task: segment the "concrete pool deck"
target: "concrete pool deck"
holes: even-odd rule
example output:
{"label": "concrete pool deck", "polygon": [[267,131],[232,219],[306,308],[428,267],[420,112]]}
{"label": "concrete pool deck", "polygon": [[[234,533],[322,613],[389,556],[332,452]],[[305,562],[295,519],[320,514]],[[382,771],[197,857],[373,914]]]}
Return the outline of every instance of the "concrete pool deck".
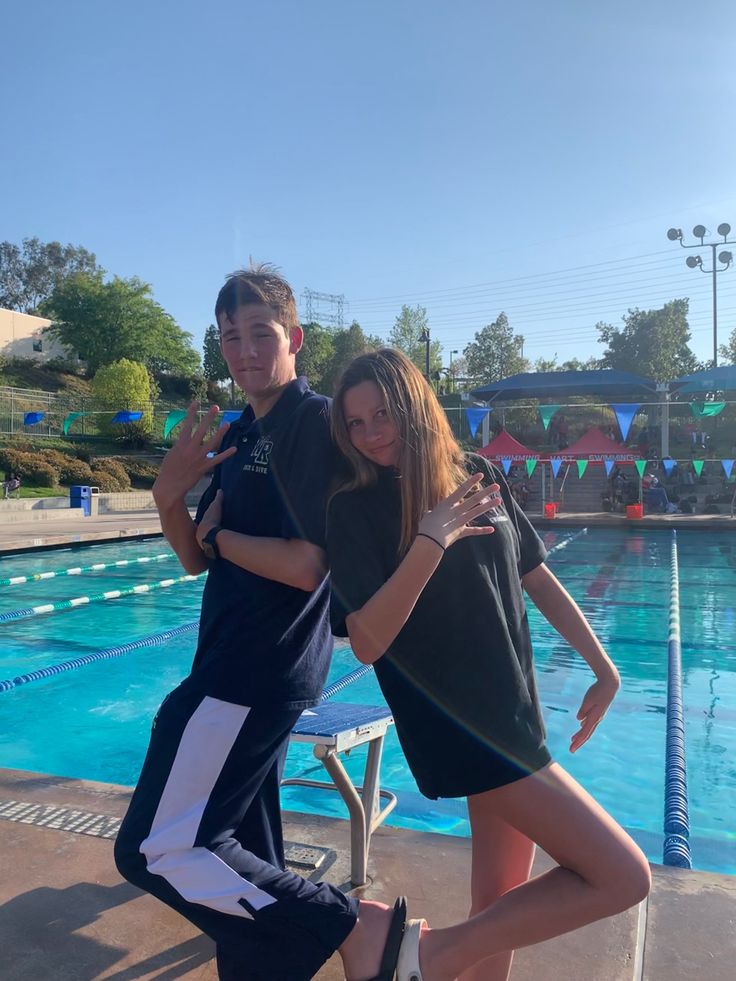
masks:
{"label": "concrete pool deck", "polygon": [[[113,865],[111,836],[129,798],[130,788],[0,769],[0,980],[18,981],[216,981],[211,943],[175,914],[121,880]],[[653,866],[654,887],[643,907],[517,954],[511,977],[518,981],[731,981],[736,960],[736,878]],[[390,903],[401,892],[409,896],[411,915],[426,915],[434,925],[444,925],[466,916],[470,845],[467,839],[382,827],[374,834],[369,865],[370,884],[355,893]],[[79,512],[50,521],[0,522],[0,550],[9,559],[16,552],[94,542],[110,542],[161,534],[156,512],[134,510],[84,518]],[[350,830],[348,822],[287,812],[285,816],[287,841],[328,850],[327,870],[319,876],[346,888]],[[736,522],[726,516],[656,516],[633,523],[618,515],[568,514],[547,522],[532,513],[532,519],[546,528],[558,526],[688,528],[736,530]],[[318,975],[319,981],[343,981],[338,958],[333,958]],[[534,871],[548,867],[550,861],[540,853]]]}
{"label": "concrete pool deck", "polygon": [[[89,543],[113,542],[125,539],[162,534],[158,513],[152,508],[112,512],[93,517],[84,517],[79,509],[70,509],[62,514],[56,513],[53,521],[42,519],[43,512],[28,512],[28,519],[3,522],[2,503],[0,501],[0,553],[59,547]],[[630,520],[619,514],[603,513],[565,513],[554,519],[546,519],[539,513],[529,512],[529,516],[536,526],[548,528],[586,525],[590,527],[620,528],[633,530],[644,528],[664,528],[736,531],[736,520],[727,515],[651,515],[639,520]]]}
{"label": "concrete pool deck", "polygon": [[[216,981],[212,943],[172,911],[120,879],[112,860],[112,837],[131,793],[127,787],[0,769],[0,977],[6,981]],[[516,954],[512,976],[516,981],[731,981],[736,953],[736,878],[653,866],[653,890],[643,906]],[[391,903],[400,892],[408,895],[410,915],[425,916],[438,927],[466,916],[470,845],[467,839],[381,827],[374,833],[369,864],[370,883],[353,894]],[[329,850],[335,860],[319,877],[346,888],[350,833],[347,821],[285,813],[286,840]],[[317,976],[320,981],[343,981],[338,957],[333,957]],[[550,867],[549,858],[539,853],[534,873]],[[67,830],[76,821],[77,832]]]}

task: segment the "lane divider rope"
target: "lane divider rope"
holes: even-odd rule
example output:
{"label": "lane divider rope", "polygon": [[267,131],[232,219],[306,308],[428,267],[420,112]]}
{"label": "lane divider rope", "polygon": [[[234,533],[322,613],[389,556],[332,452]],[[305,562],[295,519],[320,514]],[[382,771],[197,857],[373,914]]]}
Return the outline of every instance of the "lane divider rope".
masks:
{"label": "lane divider rope", "polygon": [[4,623],[13,622],[43,614],[59,612],[80,606],[140,594],[145,594],[182,583],[196,581],[207,573],[202,573],[196,576],[188,575],[167,579],[152,583],[142,584],[127,588],[108,591],[96,595],[76,597],[72,599],[37,606],[29,608],[13,610],[0,615],[0,625]]}
{"label": "lane divider rope", "polygon": [[673,529],[671,548],[671,574],[668,647],[668,676],[666,730],[665,790],[663,864],[683,868],[692,868],[689,836],[690,832],[688,806],[688,798],[685,741],[685,727],[682,694],[679,583],[677,532]]}
{"label": "lane divider rope", "polygon": [[21,576],[4,578],[0,579],[0,586],[9,586],[49,579],[56,577],[80,575],[90,572],[97,572],[112,568],[125,567],[131,565],[161,561],[175,557],[175,553],[171,552],[150,556],[146,556],[133,559],[123,560],[107,563],[101,563],[80,567],[74,567],[45,572],[35,572]]}
{"label": "lane divider rope", "polygon": [[0,692],[5,692],[31,682],[51,677],[98,661],[117,657],[135,650],[156,646],[164,643],[175,637],[199,628],[199,620],[148,636],[136,641],[108,648],[53,665],[9,679],[0,681]]}
{"label": "lane divider rope", "polygon": [[588,528],[584,527],[561,542],[549,549],[547,554],[550,555],[565,548],[579,537],[588,533]]}

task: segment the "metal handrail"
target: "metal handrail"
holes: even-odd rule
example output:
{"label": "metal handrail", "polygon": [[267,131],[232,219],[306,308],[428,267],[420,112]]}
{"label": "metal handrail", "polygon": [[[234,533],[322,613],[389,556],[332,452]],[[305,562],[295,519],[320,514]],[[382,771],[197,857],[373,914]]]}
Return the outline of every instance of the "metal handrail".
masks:
{"label": "metal handrail", "polygon": [[571,468],[571,464],[567,463],[566,468],[560,488],[559,492],[560,510],[564,504],[564,491],[567,478],[569,474]]}

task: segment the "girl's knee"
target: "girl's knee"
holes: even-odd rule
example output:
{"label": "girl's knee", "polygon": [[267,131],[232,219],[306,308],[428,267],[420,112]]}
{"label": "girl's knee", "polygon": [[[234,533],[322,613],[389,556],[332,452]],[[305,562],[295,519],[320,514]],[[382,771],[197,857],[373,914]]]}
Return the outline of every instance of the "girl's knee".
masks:
{"label": "girl's knee", "polygon": [[651,887],[651,872],[650,867],[644,855],[637,848],[637,853],[628,856],[627,860],[620,863],[616,871],[615,879],[607,890],[613,907],[612,913],[621,912],[643,901],[649,894]]}

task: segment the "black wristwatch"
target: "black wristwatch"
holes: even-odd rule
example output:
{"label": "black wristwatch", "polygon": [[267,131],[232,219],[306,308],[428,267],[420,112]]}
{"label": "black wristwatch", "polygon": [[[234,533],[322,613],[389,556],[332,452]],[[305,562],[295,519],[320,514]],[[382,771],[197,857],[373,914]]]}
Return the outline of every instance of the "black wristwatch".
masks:
{"label": "black wristwatch", "polygon": [[202,549],[206,557],[211,560],[216,560],[221,558],[220,553],[216,541],[217,534],[223,529],[220,525],[214,525],[202,539]]}

